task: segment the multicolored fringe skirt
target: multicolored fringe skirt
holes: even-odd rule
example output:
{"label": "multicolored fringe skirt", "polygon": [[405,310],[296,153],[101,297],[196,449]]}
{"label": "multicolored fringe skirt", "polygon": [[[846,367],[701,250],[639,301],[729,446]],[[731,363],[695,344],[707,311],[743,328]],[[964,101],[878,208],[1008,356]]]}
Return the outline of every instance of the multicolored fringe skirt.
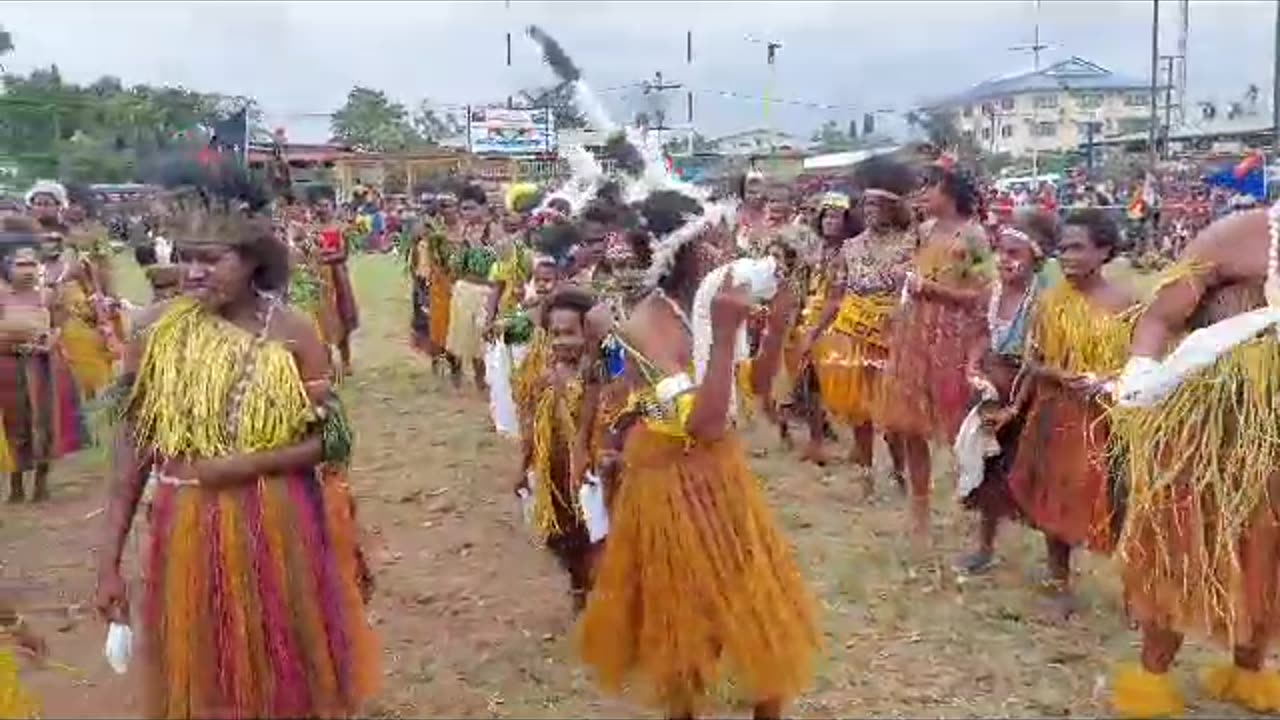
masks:
{"label": "multicolored fringe skirt", "polygon": [[0,354],[0,408],[13,469],[17,471],[32,471],[37,465],[49,462],[82,449],[87,441],[87,434],[81,413],[80,394],[68,364],[60,351],[56,349],[50,352],[23,354]]}
{"label": "multicolored fringe skirt", "polygon": [[349,492],[340,477],[309,471],[221,491],[158,483],[151,509],[151,540],[145,567],[145,597],[141,628],[148,685],[148,715],[154,718],[227,717],[333,718],[354,716],[377,688],[381,675],[377,643],[366,618],[361,589],[362,564]]}
{"label": "multicolored fringe skirt", "polygon": [[795,563],[790,547],[777,527],[758,480],[745,464],[745,450],[734,433],[712,443],[694,443],[638,425],[629,432],[622,458],[623,482],[612,504],[609,533],[580,626],[579,651],[605,689],[618,692],[627,682],[673,718],[698,711],[720,680],[731,680],[733,691],[748,701],[786,701],[798,695],[810,681],[819,640],[815,620],[815,605]]}
{"label": "multicolored fringe skirt", "polygon": [[980,317],[974,312],[922,299],[914,299],[892,319],[888,334],[889,356],[877,396],[874,415],[888,432],[933,439],[951,444],[968,410],[971,392],[965,374],[968,351],[976,337]]}
{"label": "multicolored fringe skirt", "polygon": [[321,295],[318,308],[322,337],[327,344],[336,345],[346,340],[360,326],[356,300],[345,261],[334,263],[320,263],[317,273],[321,288]]}

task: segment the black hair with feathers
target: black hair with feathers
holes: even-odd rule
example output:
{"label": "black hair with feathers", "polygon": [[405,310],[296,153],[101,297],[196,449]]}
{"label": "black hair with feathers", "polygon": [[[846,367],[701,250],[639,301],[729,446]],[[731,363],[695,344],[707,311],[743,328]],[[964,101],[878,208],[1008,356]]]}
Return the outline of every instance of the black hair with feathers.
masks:
{"label": "black hair with feathers", "polygon": [[650,194],[640,203],[639,212],[644,221],[645,228],[656,238],[661,238],[680,228],[688,221],[689,217],[701,215],[703,211],[701,204],[695,199],[677,191],[667,190],[659,190]]}

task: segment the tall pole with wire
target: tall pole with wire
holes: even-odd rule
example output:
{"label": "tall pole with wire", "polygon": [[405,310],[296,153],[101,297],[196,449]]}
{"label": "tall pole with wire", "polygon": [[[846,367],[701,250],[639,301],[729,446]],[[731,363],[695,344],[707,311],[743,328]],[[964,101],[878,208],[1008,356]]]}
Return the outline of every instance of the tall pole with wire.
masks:
{"label": "tall pole with wire", "polygon": [[1159,73],[1159,0],[1152,0],[1152,16],[1150,62],[1151,67],[1150,84],[1150,118],[1148,138],[1149,142],[1149,151],[1148,156],[1149,168],[1154,171],[1157,159],[1158,97]]}
{"label": "tall pole with wire", "polygon": [[[1273,71],[1272,116],[1272,137],[1271,160],[1273,162],[1280,157],[1280,0],[1276,0],[1275,27],[1275,37],[1273,51],[1274,60]],[[1270,174],[1264,166],[1264,180]]]}
{"label": "tall pole with wire", "polygon": [[[1035,72],[1039,72],[1041,64],[1041,54],[1044,50],[1051,49],[1050,45],[1041,41],[1040,28],[1040,20],[1041,0],[1035,0],[1034,10],[1033,39],[1032,43],[1012,46],[1008,50],[1020,52],[1030,52],[1033,57],[1033,68]],[[1038,176],[1038,149],[1033,138],[1031,150],[1032,156],[1032,177]],[[1038,114],[1033,104],[1031,120],[1033,131],[1037,124]]]}
{"label": "tall pole with wire", "polygon": [[[687,138],[687,155],[691,157],[694,155],[695,145],[694,104],[693,93],[691,88],[686,91],[686,102],[687,116],[686,120],[689,126]],[[693,39],[692,30],[686,32],[686,66],[688,71],[692,73],[693,49]]]}

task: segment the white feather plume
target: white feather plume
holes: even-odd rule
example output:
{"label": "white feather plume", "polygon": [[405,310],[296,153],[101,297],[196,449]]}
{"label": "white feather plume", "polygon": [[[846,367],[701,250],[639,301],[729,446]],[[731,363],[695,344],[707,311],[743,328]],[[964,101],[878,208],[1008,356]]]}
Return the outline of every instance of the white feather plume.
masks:
{"label": "white feather plume", "polygon": [[732,225],[736,215],[737,203],[734,199],[705,205],[703,215],[693,217],[682,226],[654,244],[651,263],[646,276],[646,284],[650,287],[656,287],[659,281],[670,272],[677,254],[681,247],[700,236],[710,228],[721,223]]}
{"label": "white feather plume", "polygon": [[[712,326],[710,314],[711,303],[723,282],[726,273],[732,273],[732,282],[736,284],[747,283],[753,300],[760,302],[770,299],[777,290],[776,277],[776,262],[772,256],[758,259],[742,258],[723,265],[709,272],[700,283],[694,297],[691,324],[695,383],[700,384],[705,377],[709,362],[712,337]],[[737,330],[734,348],[735,366],[750,357],[750,348],[744,322]],[[730,395],[729,413],[731,418],[736,415],[736,383]]]}
{"label": "white feather plume", "polygon": [[157,261],[161,265],[169,265],[172,261],[173,244],[161,235],[157,235],[154,239],[153,243]]}

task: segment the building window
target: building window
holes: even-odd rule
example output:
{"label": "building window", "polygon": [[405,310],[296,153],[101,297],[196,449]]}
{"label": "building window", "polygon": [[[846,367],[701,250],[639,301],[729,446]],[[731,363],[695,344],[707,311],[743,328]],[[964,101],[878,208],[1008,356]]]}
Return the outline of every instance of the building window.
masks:
{"label": "building window", "polygon": [[966,105],[963,109],[962,113],[963,117],[968,118],[972,117],[973,113],[973,107]]}
{"label": "building window", "polygon": [[1002,138],[1009,138],[1013,137],[1014,131],[1014,127],[1011,125],[1003,125],[1001,128],[1000,134]]}
{"label": "building window", "polygon": [[1054,137],[1057,133],[1057,123],[1051,122],[1039,122],[1034,125],[1033,134],[1038,137]]}
{"label": "building window", "polygon": [[1033,107],[1037,109],[1048,109],[1057,108],[1059,104],[1058,97],[1055,93],[1050,95],[1038,95],[1034,97],[1033,103]]}
{"label": "building window", "polygon": [[1149,93],[1134,92],[1125,94],[1125,105],[1131,107],[1146,107],[1149,103]]}
{"label": "building window", "polygon": [[1015,105],[1015,99],[1011,97],[1005,97],[1000,100],[1000,109],[1006,111],[1014,109]]}
{"label": "building window", "polygon": [[1081,109],[1096,109],[1102,107],[1103,103],[1103,95],[1096,93],[1089,93],[1078,96],[1077,103]]}
{"label": "building window", "polygon": [[990,127],[984,127],[981,132],[982,139],[985,141],[990,141],[992,134]]}

